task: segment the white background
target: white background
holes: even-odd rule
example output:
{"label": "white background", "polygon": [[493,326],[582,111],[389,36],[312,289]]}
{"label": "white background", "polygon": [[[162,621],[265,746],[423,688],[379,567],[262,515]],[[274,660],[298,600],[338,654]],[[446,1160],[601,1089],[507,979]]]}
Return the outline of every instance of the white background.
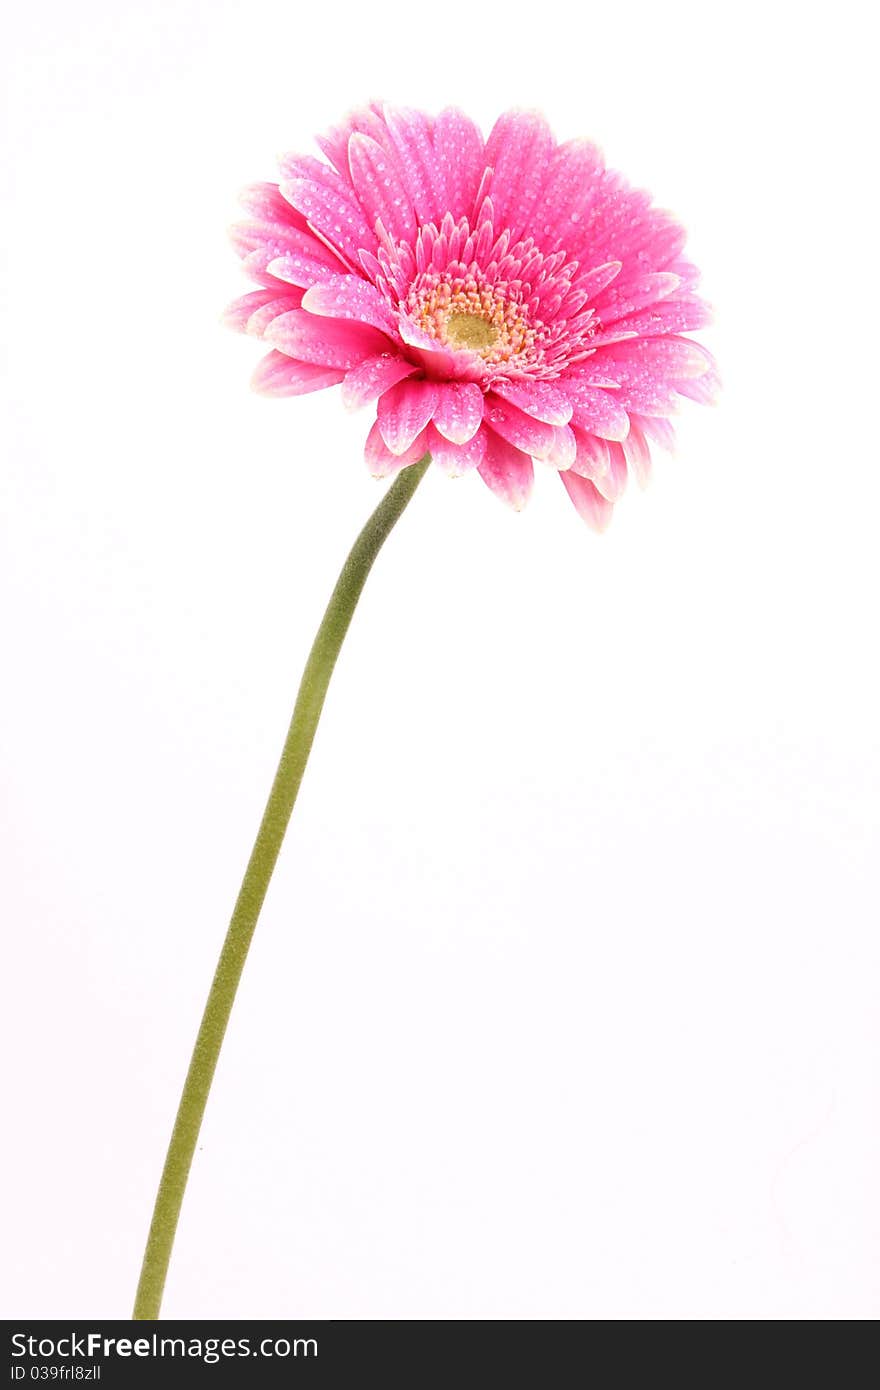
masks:
{"label": "white background", "polygon": [[5,413],[2,527],[2,837],[5,1316],[128,1316],[156,1182],[194,1030],[282,738],[308,644],[347,546],[380,494],[359,456],[370,413],[346,415],[336,393],[270,402],[247,389],[258,346],[218,326],[225,301],[247,288],[224,237],[241,184],[274,176],[274,159],[374,94],[434,110],[458,102],[487,128],[507,105],[540,106],[561,139],[584,134],[684,220],[719,322],[708,334],[727,385],[718,409],[684,408],[677,457],[660,456],[649,490],[627,494],[603,539],[586,530],[549,472],[523,515],[507,512],[479,483],[429,476],[376,567],[345,651],[237,1003],[186,1198],[164,1309],[167,1316],[564,1319],[861,1319],[877,1315],[879,1286],[876,606],[878,513],[875,150],[869,147],[870,52],[863,4],[468,4],[99,3],[19,5],[4,35],[12,113],[3,184]]}

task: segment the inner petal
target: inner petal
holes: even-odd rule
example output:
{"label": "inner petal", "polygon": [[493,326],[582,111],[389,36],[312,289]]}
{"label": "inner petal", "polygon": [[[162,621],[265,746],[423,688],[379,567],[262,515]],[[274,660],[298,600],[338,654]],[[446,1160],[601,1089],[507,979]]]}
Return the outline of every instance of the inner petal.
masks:
{"label": "inner petal", "polygon": [[500,377],[554,380],[571,363],[591,354],[594,315],[587,306],[590,295],[577,289],[577,263],[566,261],[563,251],[546,257],[529,238],[511,247],[507,230],[494,240],[491,221],[472,230],[465,218],[457,224],[449,216],[441,227],[428,223],[421,228],[416,246],[387,244],[378,251],[383,291],[395,311],[416,330],[415,342],[429,352],[428,338],[459,359],[455,368],[458,378],[486,383]]}

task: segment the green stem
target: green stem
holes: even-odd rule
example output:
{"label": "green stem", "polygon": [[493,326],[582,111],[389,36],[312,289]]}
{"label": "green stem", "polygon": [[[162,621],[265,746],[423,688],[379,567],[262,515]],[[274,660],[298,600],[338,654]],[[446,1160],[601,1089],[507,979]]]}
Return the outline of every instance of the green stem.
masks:
{"label": "green stem", "polygon": [[181,1097],[158,1190],[133,1312],[135,1320],[157,1320],[183,1197],[215,1069],[245,961],[306,766],[334,666],[370,569],[382,546],[413,495],[430,462],[428,456],[401,471],[362,530],[348,556],[332,594],[306,664],[282,754],[212,982]]}

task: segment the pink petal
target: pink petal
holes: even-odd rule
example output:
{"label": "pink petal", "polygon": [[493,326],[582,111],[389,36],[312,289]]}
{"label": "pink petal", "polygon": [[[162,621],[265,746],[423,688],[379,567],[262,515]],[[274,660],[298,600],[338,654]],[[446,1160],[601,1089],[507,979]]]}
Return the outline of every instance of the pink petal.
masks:
{"label": "pink petal", "polygon": [[621,276],[599,296],[594,300],[594,308],[602,325],[611,324],[648,306],[655,305],[672,294],[681,284],[680,276],[667,272],[656,272],[628,279]]}
{"label": "pink petal", "polygon": [[298,361],[278,351],[272,351],[260,361],[253,375],[251,384],[254,390],[266,395],[280,397],[297,396],[338,384],[345,375],[342,371],[309,362]]}
{"label": "pink petal", "polygon": [[534,475],[533,465],[530,457],[490,431],[486,431],[486,451],[483,461],[478,467],[479,474],[490,490],[518,511],[525,506],[530,497]]}
{"label": "pink petal", "polygon": [[572,466],[572,471],[591,481],[602,495],[610,502],[616,502],[624,492],[627,480],[627,467],[622,445],[616,442],[609,442],[576,428],[577,456]]}
{"label": "pink petal", "polygon": [[357,109],[349,114],[340,126],[334,128],[316,139],[318,146],[335,167],[346,182],[351,185],[351,176],[348,160],[348,149],[351,136],[356,133],[368,135],[383,147],[391,151],[393,147],[380,104],[374,102],[367,107]]}
{"label": "pink petal", "polygon": [[628,413],[636,413],[648,416],[668,417],[677,414],[679,403],[674,386],[647,373],[639,375],[635,374],[626,382],[622,384],[617,394],[621,404]]}
{"label": "pink petal", "polygon": [[[681,297],[674,295],[669,298],[648,308],[621,318],[614,326],[617,330],[631,331],[640,337],[651,337],[663,334],[676,334],[697,330],[706,326],[711,322],[712,315],[710,307],[696,296]],[[601,343],[603,335],[599,334],[593,341],[597,346]]]}
{"label": "pink petal", "polygon": [[651,459],[649,447],[644,434],[637,424],[631,418],[629,435],[621,442],[620,447],[624,453],[627,465],[640,486],[645,487],[649,479],[651,470]]}
{"label": "pink petal", "polygon": [[492,200],[495,212],[495,227],[499,230],[504,227],[510,229],[512,242],[528,231],[530,220],[544,182],[554,142],[549,128],[542,116],[534,112],[512,111],[500,116],[486,142],[485,165],[494,169],[492,185]]}
{"label": "pink petal", "polygon": [[385,230],[394,241],[410,241],[417,231],[417,224],[410,200],[395,163],[375,140],[362,134],[354,134],[349,141],[349,164],[356,194],[369,224],[373,229],[380,220]]}
{"label": "pink petal", "polygon": [[577,427],[574,430],[576,441],[576,457],[571,466],[573,471],[594,481],[609,471],[609,443],[604,440]]}
{"label": "pink petal", "polygon": [[376,251],[377,241],[374,228],[367,221],[361,208],[352,195],[339,180],[339,187],[328,187],[314,180],[298,178],[282,184],[282,190],[285,197],[306,219],[309,225],[332,247],[354,267],[360,267],[359,254],[361,250]]}
{"label": "pink petal", "polygon": [[661,209],[651,208],[649,214],[644,220],[638,235],[631,238],[629,250],[631,254],[636,254],[645,263],[651,263],[659,269],[669,269],[680,255],[685,243],[686,235],[684,228]]}
{"label": "pink petal", "polygon": [[610,502],[616,502],[624,492],[627,481],[627,467],[622,445],[616,442],[609,442],[576,429],[577,447],[577,457],[572,467],[572,471],[591,481],[602,495]]}
{"label": "pink petal", "polygon": [[572,417],[572,405],[565,394],[564,388],[546,381],[500,377],[491,384],[493,393],[516,406],[534,419],[556,426],[566,425]]}
{"label": "pink petal", "polygon": [[601,186],[594,191],[589,215],[583,226],[592,257],[618,258],[627,266],[637,263],[647,268],[663,270],[679,257],[685,239],[683,229],[664,211],[651,206],[649,194],[630,188],[620,175],[606,171]]}
{"label": "pink petal", "polygon": [[601,366],[617,374],[621,384],[630,379],[626,374],[632,370],[649,371],[668,379],[682,379],[701,376],[713,365],[711,355],[698,344],[688,339],[670,335],[639,339],[602,349]]}
{"label": "pink petal", "polygon": [[570,468],[575,460],[577,452],[576,437],[570,425],[554,427],[554,441],[550,451],[545,457],[545,461],[551,466],[561,471]]}
{"label": "pink petal", "polygon": [[438,432],[453,444],[464,444],[476,434],[483,417],[483,393],[476,384],[464,382],[437,382],[437,402],[432,422]]}
{"label": "pink petal", "polygon": [[296,226],[260,221],[249,221],[235,224],[229,230],[230,239],[238,254],[244,258],[254,251],[263,249],[268,261],[290,255],[304,256],[338,273],[343,267],[333,252],[318,241],[311,231],[302,229]]}
{"label": "pink petal", "polygon": [[347,372],[341,393],[343,404],[350,408],[357,407],[377,398],[401,380],[415,373],[420,369],[414,364],[387,352],[367,359]]}
{"label": "pink petal", "polygon": [[609,442],[607,446],[608,450],[608,466],[606,470],[591,479],[597,489],[607,501],[614,503],[619,500],[625,490],[628,476],[627,462],[623,444],[616,442]]}
{"label": "pink petal", "polygon": [[470,217],[474,211],[474,203],[485,164],[484,143],[481,134],[470,118],[456,108],[448,108],[440,113],[434,124],[433,140],[438,172],[444,183],[444,205],[456,221],[463,216]]}
{"label": "pink petal", "polygon": [[271,248],[261,247],[247,255],[242,260],[241,267],[248,278],[264,286],[274,288],[276,293],[293,292],[290,286],[267,271],[268,264],[275,258]]}
{"label": "pink petal", "polygon": [[372,284],[358,276],[350,275],[337,275],[309,288],[303,300],[303,307],[313,314],[332,318],[357,321],[395,336],[397,320],[387,301]]}
{"label": "pink petal", "polygon": [[[596,366],[607,372],[616,380],[617,386],[613,394],[616,402],[626,411],[651,416],[676,414],[678,407],[678,398],[669,377],[673,375],[672,364],[668,366],[661,361],[652,361],[644,351],[648,346],[666,343],[666,339],[646,339],[602,349],[593,360]],[[597,428],[594,432],[605,433]],[[618,438],[626,437],[621,433]]]}
{"label": "pink petal", "polygon": [[604,330],[599,327],[590,338],[590,346],[594,351],[600,347],[619,344],[638,337],[637,331],[627,326],[629,320],[623,319],[617,323],[610,325]]}
{"label": "pink petal", "polygon": [[329,167],[325,161],[297,152],[287,152],[280,156],[278,162],[281,175],[279,186],[283,197],[288,198],[285,185],[296,180],[306,180],[350,197],[351,192],[350,179],[346,185],[346,180],[336,169]]}
{"label": "pink petal", "polygon": [[717,373],[714,369],[710,369],[701,378],[674,382],[675,388],[680,394],[702,404],[716,404],[721,387],[720,380]]}
{"label": "pink petal", "polygon": [[554,151],[547,170],[545,179],[532,214],[530,230],[540,245],[548,249],[563,246],[576,251],[579,245],[590,188],[596,188],[602,169],[602,157],[600,151],[588,142],[580,140],[565,143]]}
{"label": "pink petal", "polygon": [[450,477],[458,477],[480,465],[485,455],[488,431],[480,430],[465,442],[453,443],[437,431],[433,423],[427,427],[427,437],[426,446],[434,463]]}
{"label": "pink petal", "polygon": [[374,477],[385,477],[423,458],[427,450],[427,430],[423,432],[404,453],[396,454],[389,450],[381,434],[377,420],[371,428],[365,446],[365,457],[369,470]]}
{"label": "pink petal", "polygon": [[445,174],[438,166],[432,141],[430,123],[424,114],[415,110],[385,107],[385,119],[394,144],[407,193],[419,222],[439,222],[447,210]]}
{"label": "pink petal", "polygon": [[394,455],[401,455],[410,448],[414,439],[419,436],[433,416],[438,394],[437,383],[418,379],[417,381],[402,381],[385,392],[379,399],[377,415],[379,429],[386,445]]}
{"label": "pink petal", "polygon": [[304,232],[308,230],[306,220],[284,198],[277,183],[261,182],[246,186],[239,195],[240,204],[256,219],[263,222],[288,223]]}
{"label": "pink petal", "polygon": [[280,314],[299,307],[302,292],[296,290],[282,291],[270,287],[253,291],[234,301],[224,312],[223,321],[229,328],[261,338],[268,323]]}
{"label": "pink petal", "polygon": [[622,269],[622,263],[618,261],[610,261],[583,274],[578,274],[573,281],[573,287],[586,295],[588,303],[596,300],[602,293],[616,278]]}
{"label": "pink petal", "polygon": [[345,370],[354,367],[367,358],[388,349],[388,339],[375,329],[354,323],[321,318],[298,308],[275,319],[265,332],[266,338],[282,351],[303,361],[312,362]]}
{"label": "pink petal", "polygon": [[597,532],[603,532],[610,521],[613,509],[612,504],[600,494],[591,481],[570,470],[559,474],[572,502],[581,518]]}
{"label": "pink petal", "polygon": [[569,383],[573,383],[579,386],[586,386],[600,388],[606,390],[616,390],[619,384],[613,373],[613,363],[603,365],[602,354],[596,353],[591,357],[576,364],[567,376],[560,381],[560,386],[567,390]]}
{"label": "pink petal", "polygon": [[536,458],[546,458],[554,446],[554,427],[531,417],[515,406],[504,401],[499,397],[490,394],[485,403],[485,420],[495,432],[517,448]]}
{"label": "pink petal", "polygon": [[341,264],[337,259],[334,266],[312,256],[294,252],[289,252],[274,257],[266,264],[269,273],[286,283],[305,289],[328,280],[336,278],[341,268]]}
{"label": "pink petal", "polygon": [[573,404],[572,422],[589,432],[607,439],[623,439],[629,428],[629,420],[626,411],[616,397],[609,392],[583,383],[572,376],[565,378],[565,390]]}
{"label": "pink petal", "polygon": [[644,417],[634,414],[630,416],[631,424],[636,423],[648,439],[671,453],[675,448],[675,434],[674,429],[667,419],[658,417]]}

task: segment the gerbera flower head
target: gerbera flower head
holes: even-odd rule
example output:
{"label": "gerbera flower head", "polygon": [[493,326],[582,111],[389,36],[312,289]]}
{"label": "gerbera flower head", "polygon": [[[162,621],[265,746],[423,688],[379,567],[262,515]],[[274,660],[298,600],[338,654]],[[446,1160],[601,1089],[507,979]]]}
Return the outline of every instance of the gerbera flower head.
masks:
{"label": "gerbera flower head", "polygon": [[672,444],[670,420],[680,396],[709,401],[717,382],[707,350],[682,335],[707,323],[708,309],[696,293],[697,272],[683,254],[684,229],[605,165],[597,148],[584,140],[557,144],[541,115],[516,111],[500,116],[486,141],[471,119],[453,108],[436,116],[373,104],[318,141],[325,158],[283,157],[280,184],[254,184],[242,198],[251,218],[232,231],[247,274],[261,286],[229,307],[228,323],[269,343],[252,384],[270,396],[296,395],[339,384],[348,406],[378,403],[364,452],[371,472],[384,477],[430,453],[433,463],[453,477],[475,469],[491,490],[519,509],[531,493],[535,459],[557,470],[580,516],[601,530],[631,473],[644,482],[650,465],[649,443]]}

